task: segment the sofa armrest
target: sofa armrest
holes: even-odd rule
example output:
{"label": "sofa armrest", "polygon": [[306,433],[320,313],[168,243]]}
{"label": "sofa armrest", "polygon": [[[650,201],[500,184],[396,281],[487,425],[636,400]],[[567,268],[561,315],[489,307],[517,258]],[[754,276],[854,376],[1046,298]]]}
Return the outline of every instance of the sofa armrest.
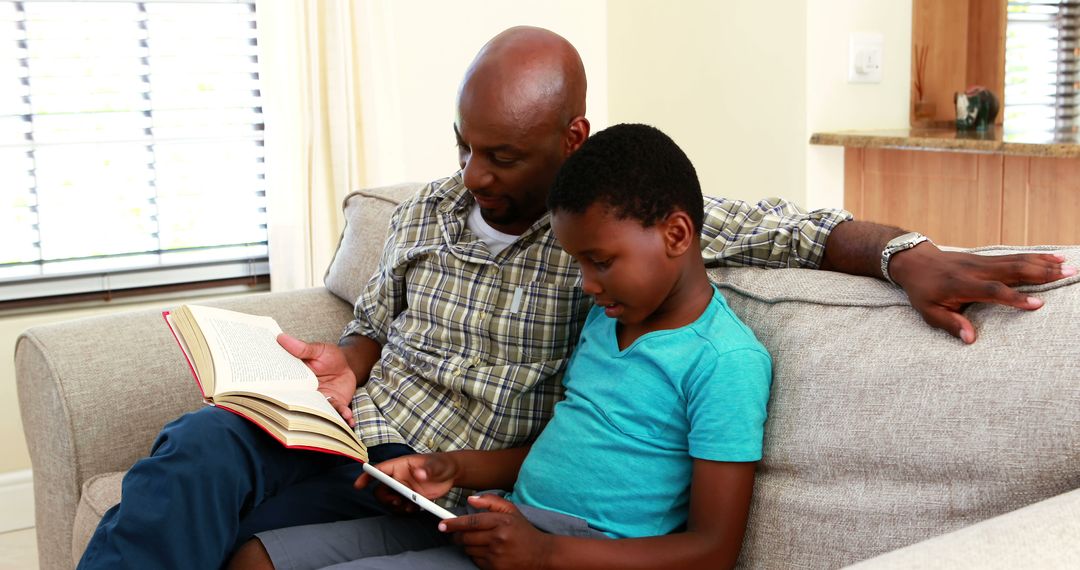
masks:
{"label": "sofa armrest", "polygon": [[[15,357],[19,404],[34,474],[36,527],[42,568],[61,568],[70,566],[71,530],[83,482],[97,474],[127,470],[135,460],[147,454],[157,433],[167,422],[202,405],[198,389],[169,330],[157,310],[142,310],[34,327],[22,334],[17,341]],[[205,304],[241,311],[273,316],[286,332],[307,340],[334,341],[351,317],[351,307],[322,287],[298,291],[244,296]]]}
{"label": "sofa armrest", "polygon": [[1075,567],[1080,560],[1080,488],[1072,491],[928,540],[847,567],[856,570],[941,569],[1044,568],[1058,568]]}

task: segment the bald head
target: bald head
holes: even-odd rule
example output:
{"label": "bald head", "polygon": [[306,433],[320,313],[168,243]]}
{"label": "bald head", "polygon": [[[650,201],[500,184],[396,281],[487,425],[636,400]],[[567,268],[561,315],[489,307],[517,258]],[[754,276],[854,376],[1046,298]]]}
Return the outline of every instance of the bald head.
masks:
{"label": "bald head", "polygon": [[563,38],[547,30],[529,27],[516,27],[501,33],[484,46],[469,67],[458,93],[457,115],[454,126],[463,183],[472,195],[485,221],[497,230],[513,235],[520,235],[546,212],[546,196],[559,167],[589,137],[589,121],[584,117],[586,84],[584,69],[577,51]]}
{"label": "bald head", "polygon": [[585,115],[586,79],[583,64],[577,51],[566,39],[546,29],[522,26],[508,29],[491,39],[479,52],[467,70],[459,91],[459,105],[467,99],[484,101],[485,105],[496,105],[511,115],[518,124],[554,121],[564,128],[573,118]]}

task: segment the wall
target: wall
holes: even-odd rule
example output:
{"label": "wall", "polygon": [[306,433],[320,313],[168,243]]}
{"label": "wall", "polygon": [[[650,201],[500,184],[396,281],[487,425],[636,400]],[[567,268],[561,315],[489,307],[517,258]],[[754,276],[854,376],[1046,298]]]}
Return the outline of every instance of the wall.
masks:
{"label": "wall", "polygon": [[587,114],[595,130],[606,126],[608,111],[606,19],[608,4],[605,0],[556,0],[545,2],[506,2],[486,0],[462,0],[451,2],[428,0],[366,1],[359,5],[369,26],[360,42],[364,54],[362,98],[365,157],[365,183],[370,186],[409,181],[426,181],[449,175],[457,169],[457,155],[452,131],[457,90],[464,71],[482,45],[499,32],[514,25],[533,25],[547,28],[567,38],[578,50],[584,62],[588,79]]}
{"label": "wall", "polygon": [[[608,4],[609,122],[648,122],[666,131],[684,148],[697,167],[705,194],[752,200],[777,194],[810,208],[842,205],[842,148],[812,147],[807,142],[814,131],[856,129],[902,128],[907,126],[910,68],[911,0],[791,0],[782,4],[743,2],[625,0]],[[875,85],[847,84],[846,73],[849,33],[857,31],[881,31],[885,36],[883,82]]]}
{"label": "wall", "polygon": [[608,36],[610,122],[647,122],[666,132],[683,148],[696,166],[705,194],[755,200],[772,194],[801,200],[804,186],[805,67],[806,1],[785,2],[783,11],[773,3],[743,2],[626,0],[609,3]]}
{"label": "wall", "polygon": [[[806,25],[806,94],[807,108],[804,143],[813,132],[847,130],[898,129],[908,128],[911,67],[911,0],[809,0]],[[839,206],[843,201],[843,148],[805,145],[806,167],[806,205],[811,208]],[[849,35],[853,32],[881,32],[884,36],[883,59],[883,81],[879,84],[847,84],[847,64]]]}

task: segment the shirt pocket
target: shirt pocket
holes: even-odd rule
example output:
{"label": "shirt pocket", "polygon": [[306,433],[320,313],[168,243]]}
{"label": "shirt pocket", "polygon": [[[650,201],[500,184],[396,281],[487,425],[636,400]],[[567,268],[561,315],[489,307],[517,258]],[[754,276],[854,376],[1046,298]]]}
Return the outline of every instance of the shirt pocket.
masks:
{"label": "shirt pocket", "polygon": [[588,309],[580,289],[575,283],[533,282],[521,285],[511,284],[500,292],[499,310],[495,312],[496,321],[493,334],[510,349],[510,359],[520,363],[533,363],[566,358],[576,340]]}
{"label": "shirt pocket", "polygon": [[621,373],[627,364],[617,360],[611,363],[610,371],[601,381],[596,377],[589,377],[585,381],[597,384],[589,396],[599,412],[614,429],[631,438],[654,443],[658,440],[668,440],[677,434],[685,435],[685,431],[680,427],[685,425],[686,409],[685,403],[673,389],[661,371],[653,371],[631,375]]}

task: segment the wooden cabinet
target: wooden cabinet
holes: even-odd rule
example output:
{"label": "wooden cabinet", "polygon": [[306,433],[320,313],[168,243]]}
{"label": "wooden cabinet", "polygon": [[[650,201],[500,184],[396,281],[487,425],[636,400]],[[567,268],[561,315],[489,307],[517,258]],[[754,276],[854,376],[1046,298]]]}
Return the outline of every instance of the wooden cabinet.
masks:
{"label": "wooden cabinet", "polygon": [[[912,97],[911,124],[952,124],[956,119],[953,95],[973,85],[984,86],[996,95],[1003,108],[1005,79],[1005,45],[1008,3],[1004,0],[914,0],[912,34]],[[914,107],[921,87],[922,100],[933,105],[935,112],[924,121],[918,120]],[[996,123],[1002,124],[1004,113],[999,111]]]}
{"label": "wooden cabinet", "polygon": [[939,244],[963,247],[990,245],[1080,244],[1080,157],[1060,158],[960,152],[846,147],[845,152],[845,207],[858,219],[892,225],[926,234]]}

